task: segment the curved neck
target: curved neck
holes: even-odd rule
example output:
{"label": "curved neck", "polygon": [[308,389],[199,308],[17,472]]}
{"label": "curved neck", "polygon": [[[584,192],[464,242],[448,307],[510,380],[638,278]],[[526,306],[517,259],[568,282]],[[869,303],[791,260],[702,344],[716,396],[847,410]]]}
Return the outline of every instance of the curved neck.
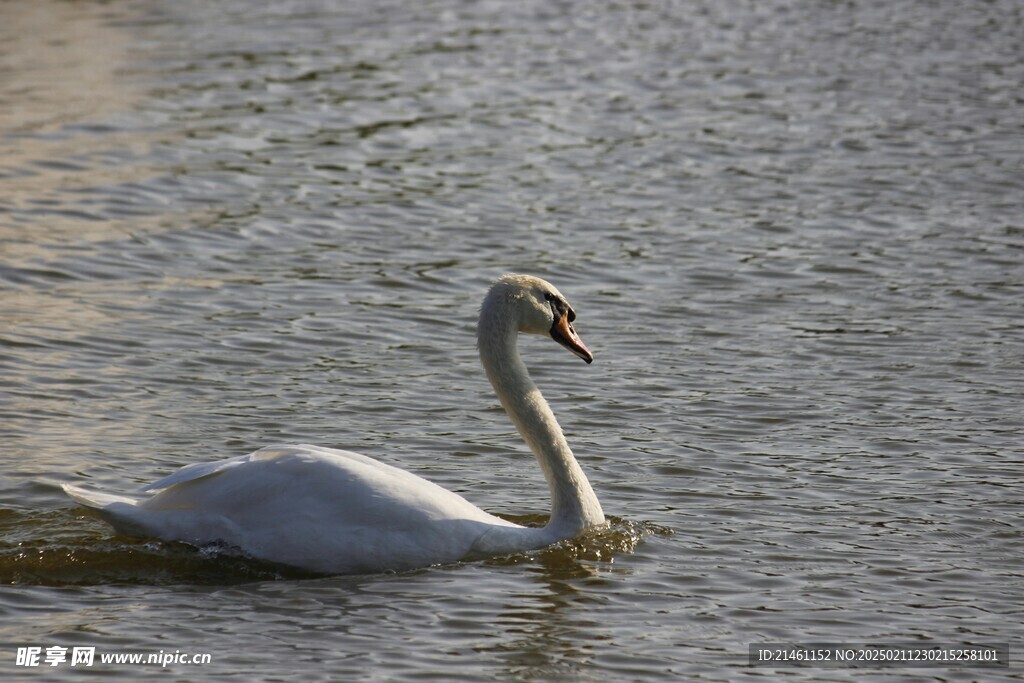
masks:
{"label": "curved neck", "polygon": [[530,377],[517,349],[518,322],[508,317],[500,305],[482,309],[478,330],[478,343],[481,361],[498,398],[522,437],[536,456],[549,487],[552,500],[551,516],[546,529],[568,537],[588,527],[602,524],[605,520],[600,504],[584,473],[574,457],[551,409]]}

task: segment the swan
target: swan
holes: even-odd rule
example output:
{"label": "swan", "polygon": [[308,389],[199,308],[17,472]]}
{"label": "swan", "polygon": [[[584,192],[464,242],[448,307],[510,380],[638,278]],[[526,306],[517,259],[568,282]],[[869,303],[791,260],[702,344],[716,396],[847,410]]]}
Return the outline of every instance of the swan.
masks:
{"label": "swan", "polygon": [[75,502],[94,510],[120,534],[184,542],[198,546],[225,544],[253,557],[324,574],[399,571],[539,549],[606,522],[600,503],[569,447],[554,414],[529,375],[517,349],[518,332],[548,335],[589,364],[594,357],[572,327],[576,314],[564,296],[551,284],[535,276],[506,274],[491,286],[481,306],[478,325],[478,350],[483,367],[505,411],[538,460],[551,494],[551,515],[545,527],[523,527],[487,513],[460,496],[414,474],[357,453],[310,445],[274,445],[240,457],[189,465],[127,497],[62,485]]}

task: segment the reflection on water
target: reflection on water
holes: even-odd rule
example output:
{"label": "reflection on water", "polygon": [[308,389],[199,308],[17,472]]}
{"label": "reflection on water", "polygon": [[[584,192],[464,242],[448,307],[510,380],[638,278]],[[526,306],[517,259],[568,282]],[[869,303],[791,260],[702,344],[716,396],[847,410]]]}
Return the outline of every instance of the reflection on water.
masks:
{"label": "reflection on water", "polygon": [[[104,128],[104,120],[126,112],[139,97],[125,71],[130,63],[129,37],[110,21],[122,12],[93,3],[32,2],[28,0],[14,0],[2,6],[0,65],[5,77],[0,84],[0,126],[6,137],[66,133],[71,129]],[[82,150],[73,146],[56,149],[71,153],[55,155],[58,159],[65,156],[73,158]],[[61,164],[55,160],[47,165],[56,170]],[[14,162],[24,161],[25,156],[15,156]],[[5,149],[5,157],[17,151]]]}
{"label": "reflection on water", "polygon": [[[1023,20],[1020,2],[692,3],[427,3],[67,2],[0,2],[0,582],[0,638],[6,645],[85,645],[124,651],[208,649],[215,657],[203,675],[338,680],[743,680],[748,643],[834,641],[1015,642],[1024,637],[1014,606],[1021,604],[1019,495],[1024,300],[1021,103]],[[243,454],[273,442],[308,442],[353,449],[421,474],[499,515],[537,524],[549,509],[545,483],[490,392],[475,355],[473,323],[481,295],[496,274],[520,270],[547,277],[571,298],[596,362],[583,368],[539,338],[522,340],[523,353],[613,521],[609,529],[539,552],[393,575],[313,578],[226,552],[119,537],[61,495],[61,481],[122,492],[193,462]],[[977,679],[974,670],[921,670],[920,680]],[[904,680],[914,671],[869,671],[872,680]],[[863,680],[865,671],[828,670],[828,680]],[[985,671],[985,680],[1020,680],[1017,671]],[[799,669],[786,677],[821,681],[821,670]],[[135,670],[109,668],[102,676],[135,680]],[[171,678],[194,681],[196,672],[172,667]]]}
{"label": "reflection on water", "polygon": [[[95,3],[36,2],[16,0],[0,7],[0,117],[0,180],[3,184],[0,236],[4,238],[5,261],[13,255],[42,256],[30,248],[87,237],[123,236],[126,232],[112,230],[109,214],[136,217],[147,212],[132,210],[131,195],[123,193],[106,205],[99,205],[90,190],[98,186],[121,184],[144,178],[147,170],[135,162],[149,152],[149,141],[125,115],[142,98],[126,33],[110,23],[120,12]],[[160,201],[151,193],[149,202]]]}

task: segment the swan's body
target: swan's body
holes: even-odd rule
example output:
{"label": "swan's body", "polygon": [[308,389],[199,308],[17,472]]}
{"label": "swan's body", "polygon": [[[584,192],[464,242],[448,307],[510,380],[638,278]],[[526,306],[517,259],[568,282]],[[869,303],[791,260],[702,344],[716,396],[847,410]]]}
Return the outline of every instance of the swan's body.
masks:
{"label": "swan's body", "polygon": [[120,532],[129,535],[183,541],[197,545],[224,543],[255,557],[324,573],[351,573],[408,569],[540,548],[605,522],[601,506],[569,448],[554,415],[529,376],[515,346],[518,332],[548,334],[589,363],[593,358],[571,326],[576,314],[554,287],[539,278],[507,274],[492,287],[481,308],[477,337],[481,360],[505,410],[538,459],[552,494],[551,520],[542,528],[521,527],[483,511],[462,497],[413,474],[356,453],[307,445],[268,447],[247,455],[216,462],[192,464],[142,490],[156,493],[147,497],[126,497],[90,492],[66,484],[65,490],[77,502],[94,509]]}

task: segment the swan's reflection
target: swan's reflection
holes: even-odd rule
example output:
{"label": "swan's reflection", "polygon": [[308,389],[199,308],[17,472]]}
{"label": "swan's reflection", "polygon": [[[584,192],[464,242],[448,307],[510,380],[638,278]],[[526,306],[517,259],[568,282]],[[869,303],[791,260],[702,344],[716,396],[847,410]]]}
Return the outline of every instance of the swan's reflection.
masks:
{"label": "swan's reflection", "polygon": [[494,621],[494,628],[500,630],[502,636],[497,643],[476,647],[477,652],[499,658],[509,676],[516,680],[555,680],[567,677],[573,680],[589,680],[586,673],[597,650],[614,637],[614,631],[599,621],[584,616],[593,613],[593,603],[602,601],[601,591],[610,584],[609,575],[631,572],[628,568],[613,563],[616,555],[633,550],[644,535],[651,533],[666,534],[668,530],[646,525],[635,524],[612,516],[609,526],[531,554],[491,560],[485,564],[497,566],[514,566],[532,578],[531,590],[514,593],[502,606]]}
{"label": "swan's reflection", "polygon": [[529,595],[517,595],[504,605],[495,619],[494,626],[503,636],[497,643],[479,646],[477,652],[496,658],[506,673],[515,680],[555,680],[566,676],[579,681],[594,654],[594,650],[613,637],[613,632],[597,621],[587,617],[587,604],[594,599],[587,589],[588,582],[600,576],[598,569],[561,552],[542,552],[530,572],[536,587]]}

